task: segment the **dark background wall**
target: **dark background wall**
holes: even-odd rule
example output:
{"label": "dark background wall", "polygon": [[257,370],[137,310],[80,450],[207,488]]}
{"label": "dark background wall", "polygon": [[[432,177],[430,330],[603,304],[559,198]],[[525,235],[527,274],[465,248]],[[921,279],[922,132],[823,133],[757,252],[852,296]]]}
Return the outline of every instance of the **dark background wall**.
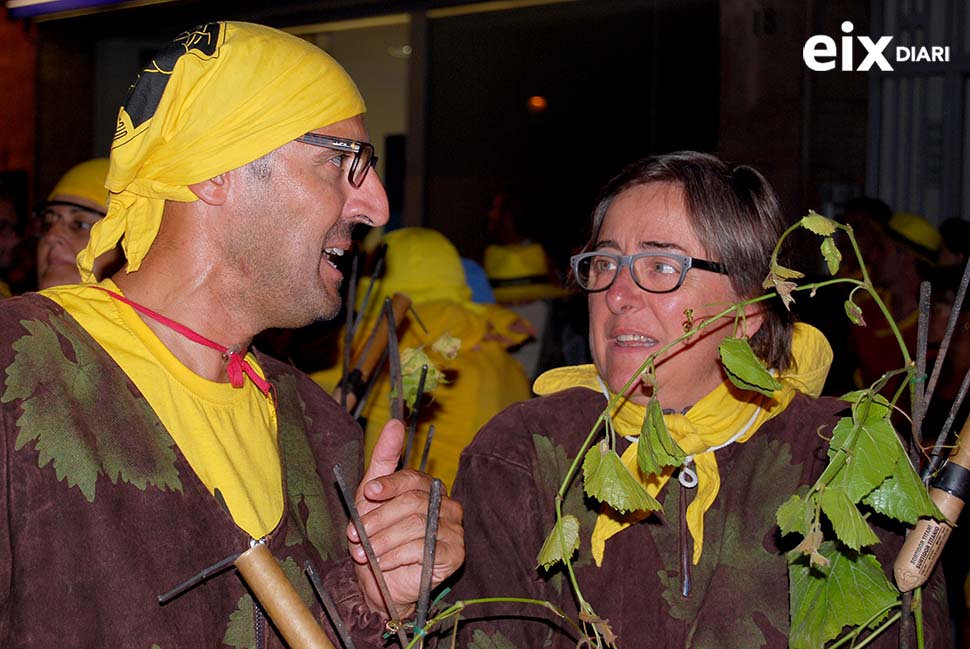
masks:
{"label": "dark background wall", "polygon": [[[646,2],[581,3],[435,20],[431,27],[429,96],[427,202],[427,224],[448,234],[469,256],[478,257],[485,246],[485,214],[494,193],[512,187],[525,199],[529,227],[561,261],[581,240],[595,193],[621,166],[638,156],[683,148],[717,149],[718,99],[718,6],[714,0],[693,0],[686,2]],[[527,111],[527,99],[535,94],[547,98],[548,108],[539,114]]]}
{"label": "dark background wall", "polygon": [[[440,8],[473,3],[346,0],[265,3],[254,0],[185,0],[29,24],[5,22],[5,28],[30,31],[37,64],[25,59],[19,70],[36,69],[36,88],[16,88],[13,101],[37,110],[21,111],[0,131],[0,151],[20,133],[31,133],[30,145],[16,144],[22,156],[5,167],[26,168],[36,194],[43,194],[72,163],[107,152],[115,111],[127,87],[148,54],[186,27],[213,19],[251,20],[281,27],[402,12],[423,16],[427,37],[419,59],[426,78],[412,88],[407,110],[420,117],[421,128],[407,133],[412,154],[415,144],[425,157],[418,184],[424,199],[405,222],[438,228],[454,240],[465,255],[479,258],[484,247],[485,217],[491,197],[502,188],[518,188],[527,206],[533,235],[547,245],[560,264],[584,238],[586,218],[599,187],[626,162],[643,155],[686,148],[720,152],[724,157],[757,165],[776,187],[793,219],[810,208],[822,210],[865,188],[867,127],[868,75],[860,73],[810,73],[801,60],[801,48],[809,34],[837,34],[841,20],[852,19],[859,33],[868,33],[868,0],[590,0],[537,5],[508,3],[503,10],[450,15]],[[525,110],[530,95],[547,97],[548,110],[537,114]],[[387,180],[399,188],[405,182],[398,176]],[[407,174],[400,156],[394,162]]]}

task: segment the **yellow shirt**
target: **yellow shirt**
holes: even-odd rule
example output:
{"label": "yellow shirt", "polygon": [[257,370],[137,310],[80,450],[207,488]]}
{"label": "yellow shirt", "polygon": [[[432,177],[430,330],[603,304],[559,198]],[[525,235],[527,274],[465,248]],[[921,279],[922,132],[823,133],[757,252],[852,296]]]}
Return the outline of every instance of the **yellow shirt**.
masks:
{"label": "yellow shirt", "polygon": [[[281,519],[283,508],[281,470],[277,440],[277,419],[271,396],[262,394],[251,381],[245,381],[242,389],[202,378],[183,365],[161,342],[133,309],[90,285],[69,285],[46,289],[41,293],[61,306],[104,348],[143,394],[200,480],[213,495],[224,502],[237,525],[257,540],[272,531]],[[98,285],[118,293],[122,293],[109,278]],[[263,376],[262,371],[251,353],[245,359]]]}

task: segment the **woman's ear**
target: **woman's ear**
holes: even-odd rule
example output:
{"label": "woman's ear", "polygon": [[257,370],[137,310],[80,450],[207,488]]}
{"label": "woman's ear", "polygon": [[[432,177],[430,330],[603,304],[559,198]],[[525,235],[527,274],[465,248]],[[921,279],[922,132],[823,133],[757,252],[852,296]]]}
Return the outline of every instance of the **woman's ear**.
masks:
{"label": "woman's ear", "polygon": [[189,190],[194,194],[202,201],[210,205],[222,205],[226,200],[228,194],[230,183],[229,173],[223,173],[212,178],[201,182],[188,185]]}
{"label": "woman's ear", "polygon": [[765,306],[759,303],[755,303],[745,307],[744,312],[745,316],[743,320],[743,329],[740,334],[749,339],[756,334],[764,322],[764,314]]}

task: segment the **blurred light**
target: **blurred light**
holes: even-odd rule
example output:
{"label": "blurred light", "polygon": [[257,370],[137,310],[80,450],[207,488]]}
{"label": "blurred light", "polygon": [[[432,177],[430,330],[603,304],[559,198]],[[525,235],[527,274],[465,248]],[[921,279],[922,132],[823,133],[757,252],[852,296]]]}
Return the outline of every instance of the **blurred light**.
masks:
{"label": "blurred light", "polygon": [[389,47],[387,51],[390,56],[401,59],[406,59],[410,57],[412,53],[412,47],[409,45],[403,45],[401,46]]}
{"label": "blurred light", "polygon": [[536,95],[528,98],[527,103],[527,111],[533,114],[538,114],[544,112],[548,107],[548,100],[543,96]]}

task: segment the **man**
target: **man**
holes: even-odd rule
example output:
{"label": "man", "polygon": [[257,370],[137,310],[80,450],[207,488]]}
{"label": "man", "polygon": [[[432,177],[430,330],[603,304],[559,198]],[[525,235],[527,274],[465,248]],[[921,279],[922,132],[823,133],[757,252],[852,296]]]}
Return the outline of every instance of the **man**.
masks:
{"label": "man", "polygon": [[[37,270],[38,290],[65,284],[77,284],[81,279],[76,263],[77,256],[87,245],[91,228],[106,214],[108,193],[104,186],[110,160],[106,158],[95,158],[77,164],[60,178],[40,211],[43,229],[37,245]],[[116,247],[99,256],[95,263],[95,275],[100,278],[116,269],[121,259],[120,250]]]}
{"label": "man", "polygon": [[[95,227],[78,261],[83,282],[93,282],[93,261],[122,240],[126,268],[100,283],[60,287],[0,304],[0,443],[0,644],[4,647],[281,647],[280,638],[236,572],[206,572],[205,584],[189,585],[160,605],[158,595],[260,542],[265,544],[321,623],[325,620],[301,571],[306,560],[315,566],[359,648],[383,646],[384,603],[334,486],[332,466],[341,463],[349,484],[358,484],[356,501],[382,569],[397,618],[409,616],[417,596],[430,478],[414,472],[394,473],[404,432],[400,422],[389,422],[361,480],[361,429],[304,375],[261,354],[246,351],[252,336],[268,327],[295,327],[338,313],[341,275],[332,261],[349,246],[352,226],[387,222],[387,200],[379,178],[368,170],[374,160],[362,119],[364,105],[352,81],[332,58],[300,39],[256,24],[210,23],[183,34],[159,53],[133,85],[119,114],[106,186],[111,192],[108,214]],[[443,500],[433,582],[453,572],[463,559],[460,505]]]}

